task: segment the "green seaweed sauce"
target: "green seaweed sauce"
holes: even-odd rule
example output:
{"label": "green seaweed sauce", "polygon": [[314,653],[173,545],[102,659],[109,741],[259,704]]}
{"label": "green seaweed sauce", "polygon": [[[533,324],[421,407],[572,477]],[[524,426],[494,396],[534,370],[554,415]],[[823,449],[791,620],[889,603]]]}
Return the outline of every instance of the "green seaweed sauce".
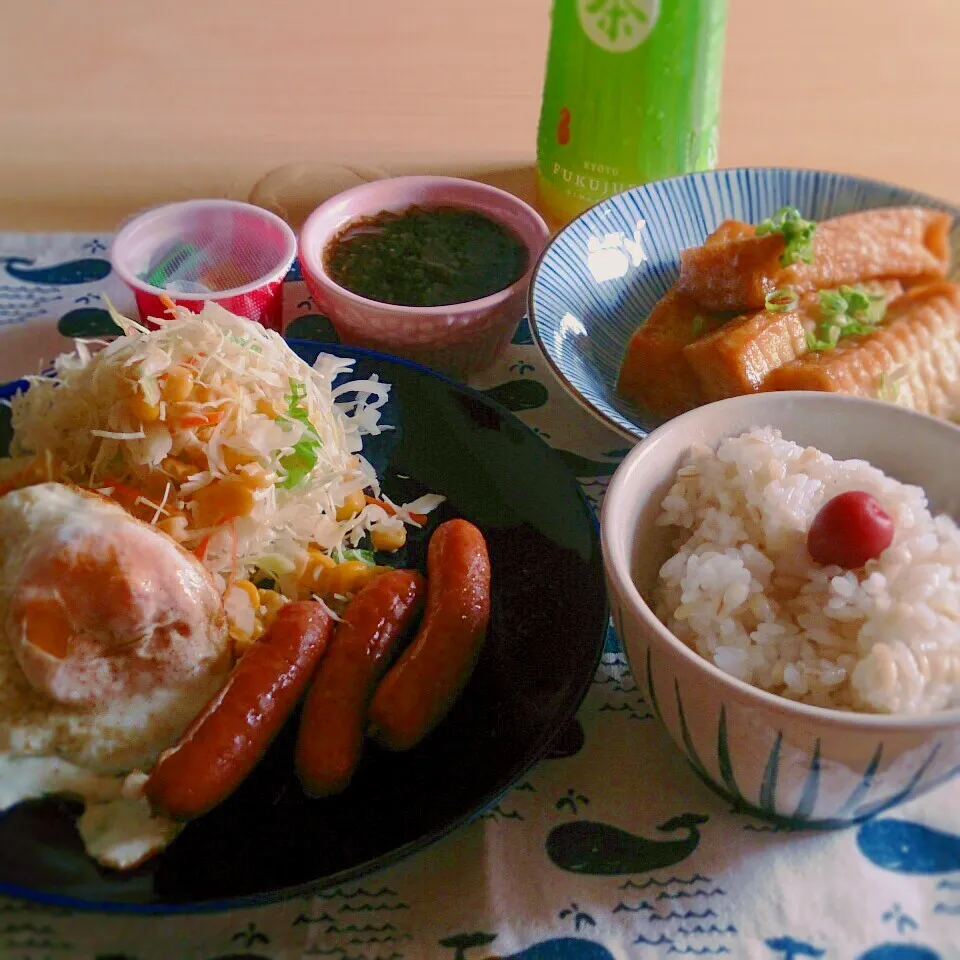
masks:
{"label": "green seaweed sauce", "polygon": [[349,223],[329,244],[324,255],[324,268],[336,283],[356,294],[378,302],[407,306],[433,307],[467,302],[489,296],[511,285],[526,272],[529,257],[525,244],[504,225],[476,211],[446,206],[426,208],[414,206],[398,213],[387,211]]}

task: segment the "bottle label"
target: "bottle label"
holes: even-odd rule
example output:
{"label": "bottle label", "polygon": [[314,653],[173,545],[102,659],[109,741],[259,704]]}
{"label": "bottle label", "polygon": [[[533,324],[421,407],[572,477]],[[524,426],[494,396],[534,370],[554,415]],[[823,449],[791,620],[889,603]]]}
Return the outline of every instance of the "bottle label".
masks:
{"label": "bottle label", "polygon": [[724,31],[727,0],[554,0],[549,53],[537,140],[539,205],[552,224],[568,221],[592,203],[636,185],[715,165]]}
{"label": "bottle label", "polygon": [[589,203],[595,202],[603,198],[626,190],[633,185],[630,181],[618,179],[619,168],[583,160],[581,170],[572,169],[555,160],[546,173],[549,179],[562,186],[565,193]]}
{"label": "bottle label", "polygon": [[621,53],[629,52],[637,47],[647,38],[657,21],[660,10],[660,0],[577,0],[577,13],[580,24],[585,34],[595,45],[608,52]]}

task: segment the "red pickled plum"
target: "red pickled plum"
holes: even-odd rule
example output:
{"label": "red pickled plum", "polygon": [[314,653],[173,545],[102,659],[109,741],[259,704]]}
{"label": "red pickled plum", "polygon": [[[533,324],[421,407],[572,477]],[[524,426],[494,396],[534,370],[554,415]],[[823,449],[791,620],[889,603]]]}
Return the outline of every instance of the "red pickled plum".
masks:
{"label": "red pickled plum", "polygon": [[807,539],[807,548],[812,560],[823,565],[835,565],[848,569],[860,568],[869,560],[878,558],[891,543],[894,535],[894,522],[875,498],[865,491],[848,491],[834,497],[823,505],[812,522]]}

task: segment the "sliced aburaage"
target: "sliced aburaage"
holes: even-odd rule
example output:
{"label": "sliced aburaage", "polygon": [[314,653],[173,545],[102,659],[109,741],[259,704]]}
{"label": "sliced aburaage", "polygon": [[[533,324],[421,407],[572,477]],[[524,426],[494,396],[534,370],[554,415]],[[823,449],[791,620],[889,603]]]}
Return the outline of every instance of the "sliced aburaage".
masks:
{"label": "sliced aburaage", "polygon": [[[682,294],[675,285],[664,295],[629,341],[618,379],[616,392],[635,403],[670,417],[703,402],[697,378],[682,352],[701,335],[715,330],[730,315],[717,315],[704,309],[692,298]],[[705,245],[722,244],[753,232],[754,226],[737,221],[725,221],[705,240]]]}
{"label": "sliced aburaage", "polygon": [[764,385],[765,389],[830,391],[869,397],[881,396],[922,412],[940,416],[953,416],[960,407],[960,287],[947,281],[912,289],[890,305],[884,322],[874,334],[840,340],[834,350],[811,352],[775,370]]}
{"label": "sliced aburaage", "polygon": [[883,278],[922,280],[943,277],[949,262],[949,214],[913,206],[856,212],[825,221],[816,226],[813,262],[780,263],[785,246],[784,237],[778,233],[748,236],[736,235],[682,252],[678,289],[707,310],[738,310],[763,308],[768,292],[788,286],[798,293]]}
{"label": "sliced aburaage", "polygon": [[789,207],[759,226],[725,220],[701,247],[682,252],[680,278],[631,337],[618,378],[617,393],[656,416],[669,417],[706,402],[757,391],[796,389],[835,391],[895,400],[922,411],[950,417],[960,411],[960,288],[944,279],[951,257],[948,214],[911,206],[859,212],[814,224]]}
{"label": "sliced aburaage", "polygon": [[[798,298],[794,307],[785,311],[763,310],[739,316],[683,348],[683,356],[697,379],[703,403],[760,390],[770,373],[808,353],[807,335],[814,333],[820,319],[821,304],[818,292],[811,292]],[[892,300],[904,291],[899,281],[885,281],[869,285],[868,289]]]}
{"label": "sliced aburaage", "polygon": [[702,329],[709,331],[716,329],[720,322],[713,314],[707,313],[691,299],[678,292],[675,286],[657,304],[646,321],[631,337],[617,384],[618,393],[636,403],[670,417],[703,402],[697,377],[684,355],[684,349],[695,342]]}

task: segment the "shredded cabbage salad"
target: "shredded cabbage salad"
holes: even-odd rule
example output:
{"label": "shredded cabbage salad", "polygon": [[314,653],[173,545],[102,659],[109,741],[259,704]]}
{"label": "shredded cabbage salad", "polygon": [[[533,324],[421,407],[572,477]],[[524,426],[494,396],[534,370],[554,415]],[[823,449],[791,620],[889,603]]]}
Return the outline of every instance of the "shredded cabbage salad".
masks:
{"label": "shredded cabbage salad", "polygon": [[46,477],[92,489],[117,500],[142,520],[155,524],[196,554],[225,587],[237,578],[272,579],[286,596],[294,596],[310,549],[337,559],[370,557],[357,549],[367,534],[416,525],[444,499],[430,494],[408,504],[395,504],[382,494],[374,469],[362,454],[363,438],[391,428],[380,423],[390,388],[374,374],[368,379],[350,379],[354,361],[322,353],[312,367],[295,354],[280,335],[209,302],[198,315],[179,307],[154,331],[111,311],[125,334],[111,341],[81,342],[56,360],[52,376],[30,376],[30,387],[10,401],[14,434],[10,453],[21,463],[42,464]]}

